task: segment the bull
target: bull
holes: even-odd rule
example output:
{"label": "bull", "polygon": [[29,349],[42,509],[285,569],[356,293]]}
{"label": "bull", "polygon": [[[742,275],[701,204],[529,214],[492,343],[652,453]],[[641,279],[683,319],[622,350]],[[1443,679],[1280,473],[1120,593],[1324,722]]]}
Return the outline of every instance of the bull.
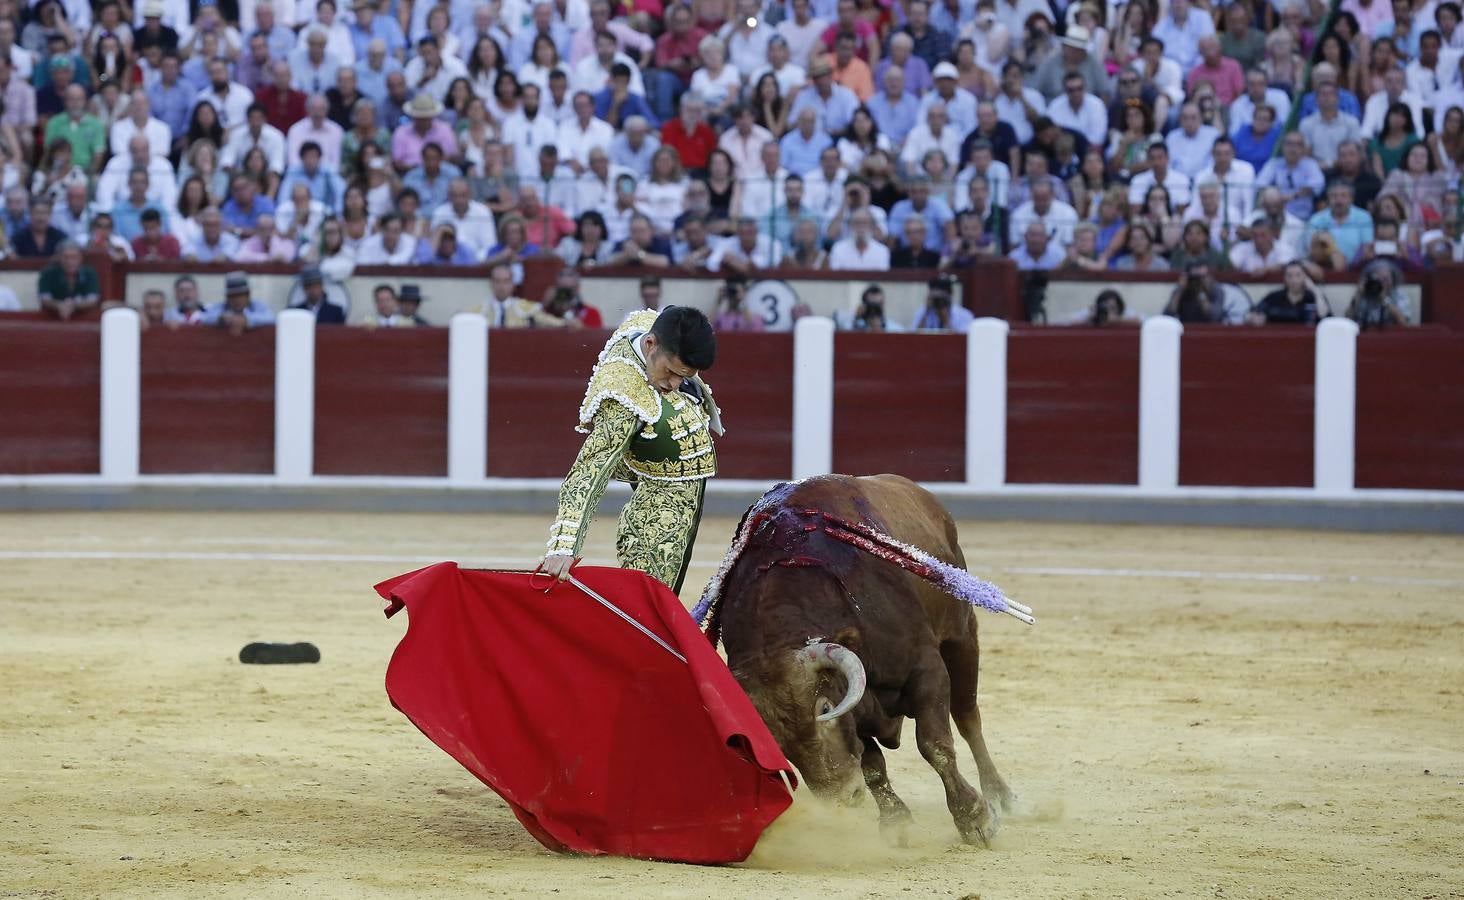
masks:
{"label": "bull", "polygon": [[[979,659],[977,617],[973,606],[912,573],[904,562],[879,557],[859,534],[887,536],[961,570],[965,565],[953,519],[936,498],[906,478],[890,475],[859,477],[830,475],[777,486],[748,511],[733,549],[709,588],[699,611],[708,617],[708,636],[724,642],[729,667],[786,754],[815,795],[849,804],[861,802],[866,787],[878,806],[881,832],[893,843],[904,844],[913,817],[891,786],[881,748],[899,748],[905,717],[914,718],[917,748],[943,782],[948,807],[963,841],[988,845],[1000,826],[996,806],[1009,811],[1015,796],[996,769],[984,740],[977,694]],[[952,718],[975,760],[981,788],[976,790],[960,773],[950,724]]]}

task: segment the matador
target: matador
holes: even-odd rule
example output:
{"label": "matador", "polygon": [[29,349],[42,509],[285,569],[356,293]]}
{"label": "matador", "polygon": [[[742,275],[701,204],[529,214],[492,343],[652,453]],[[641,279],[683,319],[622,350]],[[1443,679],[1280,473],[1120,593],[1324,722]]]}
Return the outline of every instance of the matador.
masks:
{"label": "matador", "polygon": [[631,314],[613,334],[600,354],[581,404],[576,429],[587,436],[559,492],[557,513],[540,570],[563,580],[580,554],[593,516],[609,480],[629,482],[633,491],[621,514],[615,542],[620,567],[641,570],[678,592],[684,579],[701,514],[706,480],[717,473],[713,436],[723,434],[718,409],[700,373],[713,365],[716,341],[707,316],[690,307],[669,307],[662,311],[644,310]]}

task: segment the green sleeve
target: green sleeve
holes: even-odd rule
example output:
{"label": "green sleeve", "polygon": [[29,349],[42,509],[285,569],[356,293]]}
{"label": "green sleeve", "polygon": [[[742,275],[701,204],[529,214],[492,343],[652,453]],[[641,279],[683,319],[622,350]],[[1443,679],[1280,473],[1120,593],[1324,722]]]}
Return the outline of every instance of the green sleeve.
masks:
{"label": "green sleeve", "polygon": [[559,492],[557,515],[549,533],[548,555],[579,556],[592,519],[606,486],[640,424],[639,418],[621,403],[610,401],[602,404],[596,413],[590,430]]}

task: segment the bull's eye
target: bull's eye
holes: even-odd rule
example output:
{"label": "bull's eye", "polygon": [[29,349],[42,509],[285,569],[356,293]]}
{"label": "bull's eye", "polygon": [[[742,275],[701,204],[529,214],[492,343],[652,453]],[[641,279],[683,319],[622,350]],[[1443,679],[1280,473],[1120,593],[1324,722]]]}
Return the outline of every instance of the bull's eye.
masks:
{"label": "bull's eye", "polygon": [[819,698],[817,705],[817,716],[822,717],[827,715],[832,712],[834,708],[832,703],[828,700],[824,698]]}

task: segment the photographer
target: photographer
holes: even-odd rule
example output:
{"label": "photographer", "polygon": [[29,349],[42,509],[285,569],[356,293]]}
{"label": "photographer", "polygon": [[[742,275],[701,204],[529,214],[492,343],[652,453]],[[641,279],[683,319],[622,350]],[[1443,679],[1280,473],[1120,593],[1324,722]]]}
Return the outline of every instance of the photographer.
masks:
{"label": "photographer", "polygon": [[852,315],[846,311],[835,314],[836,323],[841,330],[899,333],[906,331],[899,323],[887,319],[885,311],[885,297],[882,287],[877,284],[870,284],[863,292],[859,302]]}
{"label": "photographer", "polygon": [[1126,305],[1121,295],[1115,290],[1110,288],[1100,292],[1090,306],[1074,314],[1067,324],[1100,328],[1136,324],[1134,320],[1128,319],[1126,315]]}
{"label": "photographer", "polygon": [[974,315],[963,306],[953,306],[951,281],[947,278],[938,276],[929,280],[926,306],[920,311],[912,325],[912,330],[930,330],[949,331],[963,334],[968,331],[974,319]]}
{"label": "photographer", "polygon": [[1377,260],[1367,265],[1364,269],[1357,289],[1346,311],[1346,316],[1355,322],[1364,330],[1371,328],[1380,329],[1391,326],[1407,326],[1409,322],[1409,303],[1399,286],[1399,272],[1393,265],[1385,260]]}
{"label": "photographer", "polygon": [[1173,292],[1162,314],[1178,318],[1182,323],[1218,323],[1226,321],[1226,305],[1222,289],[1212,280],[1208,264],[1202,261],[1190,261]]}
{"label": "photographer", "polygon": [[733,331],[764,331],[764,322],[744,306],[748,289],[748,279],[738,271],[726,277],[718,298],[718,310],[712,321],[714,330],[718,332]]}

